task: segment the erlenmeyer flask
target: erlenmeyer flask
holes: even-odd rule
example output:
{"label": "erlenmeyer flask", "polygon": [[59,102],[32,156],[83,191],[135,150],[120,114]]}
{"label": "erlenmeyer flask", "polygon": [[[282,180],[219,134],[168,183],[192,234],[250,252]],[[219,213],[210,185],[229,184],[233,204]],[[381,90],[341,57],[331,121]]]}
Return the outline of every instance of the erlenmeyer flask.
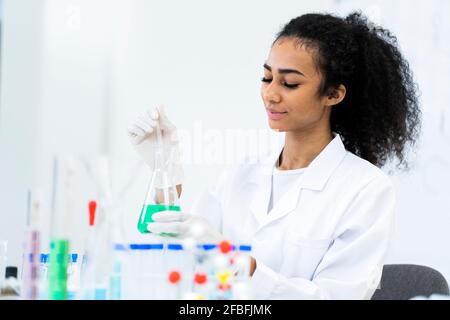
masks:
{"label": "erlenmeyer flask", "polygon": [[[177,190],[172,180],[172,153],[167,161],[164,161],[163,150],[162,148],[157,148],[156,153],[154,169],[147,193],[140,215],[138,223],[138,230],[142,233],[150,233],[148,230],[148,224],[153,222],[152,216],[155,213],[163,211],[181,211],[180,207]],[[172,236],[172,234],[159,234],[163,236]]]}

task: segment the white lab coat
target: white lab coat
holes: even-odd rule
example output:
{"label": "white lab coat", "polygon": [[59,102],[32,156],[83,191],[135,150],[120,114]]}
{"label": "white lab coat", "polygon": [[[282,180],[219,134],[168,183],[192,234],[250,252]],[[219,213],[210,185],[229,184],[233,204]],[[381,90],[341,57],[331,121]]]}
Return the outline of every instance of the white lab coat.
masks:
{"label": "white lab coat", "polygon": [[223,174],[215,187],[205,192],[194,207],[194,211],[203,216],[234,243],[250,243],[258,266],[249,283],[255,299],[370,299],[379,284],[383,265],[391,237],[394,220],[395,194],[389,178],[377,167],[345,150],[341,137],[337,134],[331,143],[317,156],[297,182],[274,206],[271,211],[267,213],[271,192],[271,173],[282,148],[259,161],[240,165]]}

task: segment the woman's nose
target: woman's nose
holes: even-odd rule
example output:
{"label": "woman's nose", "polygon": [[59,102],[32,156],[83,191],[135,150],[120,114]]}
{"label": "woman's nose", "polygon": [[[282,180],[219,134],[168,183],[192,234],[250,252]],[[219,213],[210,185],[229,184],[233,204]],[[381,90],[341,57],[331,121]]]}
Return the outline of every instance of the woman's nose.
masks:
{"label": "woman's nose", "polygon": [[263,99],[270,103],[279,103],[281,99],[281,97],[279,93],[273,87],[272,84],[269,85],[263,89]]}

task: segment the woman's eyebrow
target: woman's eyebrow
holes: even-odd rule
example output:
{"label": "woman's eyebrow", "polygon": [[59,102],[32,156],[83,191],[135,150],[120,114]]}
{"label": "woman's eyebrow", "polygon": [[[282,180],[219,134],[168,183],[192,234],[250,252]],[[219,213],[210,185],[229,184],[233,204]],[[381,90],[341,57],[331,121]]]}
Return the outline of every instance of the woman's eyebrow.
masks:
{"label": "woman's eyebrow", "polygon": [[[306,76],[301,72],[297,70],[293,69],[278,69],[278,72],[281,74],[288,74],[292,73],[297,74],[304,77]],[[269,65],[265,64],[264,63],[264,68],[272,72],[272,68]]]}

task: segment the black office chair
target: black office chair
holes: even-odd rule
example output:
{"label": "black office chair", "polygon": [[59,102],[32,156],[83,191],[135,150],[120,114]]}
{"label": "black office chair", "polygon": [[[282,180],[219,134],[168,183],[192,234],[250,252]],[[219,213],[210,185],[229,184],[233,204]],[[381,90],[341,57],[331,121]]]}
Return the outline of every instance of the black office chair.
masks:
{"label": "black office chair", "polygon": [[385,265],[383,269],[380,287],[381,288],[376,290],[371,300],[408,300],[415,297],[420,296],[428,297],[433,294],[449,295],[449,287],[447,282],[441,273],[436,270],[426,266],[402,264],[397,264],[395,265]]}

